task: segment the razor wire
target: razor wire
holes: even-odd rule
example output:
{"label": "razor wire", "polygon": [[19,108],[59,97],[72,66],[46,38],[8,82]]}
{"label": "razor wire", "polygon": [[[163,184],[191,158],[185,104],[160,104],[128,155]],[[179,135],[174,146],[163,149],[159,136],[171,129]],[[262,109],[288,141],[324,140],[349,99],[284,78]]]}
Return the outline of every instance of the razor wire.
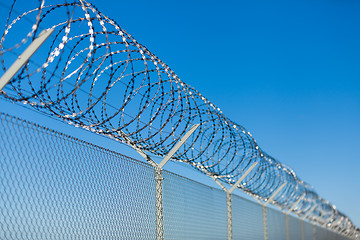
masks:
{"label": "razor wire", "polygon": [[[163,62],[137,41],[112,19],[104,15],[93,5],[83,0],[65,1],[31,1],[21,5],[21,1],[14,0],[5,23],[5,29],[0,42],[0,54],[2,74],[10,67],[12,63],[30,43],[45,29],[53,28],[54,32],[41,48],[2,91],[0,95],[12,101],[25,103],[44,113],[61,119],[71,124],[137,147],[143,150],[159,156],[165,156],[193,124],[200,123],[200,126],[184,145],[179,149],[172,159],[189,164],[196,169],[221,181],[230,185],[235,183],[252,163],[258,163],[254,169],[244,180],[239,188],[256,198],[266,201],[277,188],[285,182],[287,184],[275,198],[273,203],[283,209],[289,209],[300,197],[305,196],[293,211],[300,216],[305,216],[314,205],[318,206],[307,216],[312,220],[349,236],[354,236],[359,231],[355,225],[332,204],[318,195],[313,188],[299,178],[292,169],[264,152],[245,128],[226,117],[219,108],[191,86],[185,83]],[[16,9],[27,7],[21,11]]]}

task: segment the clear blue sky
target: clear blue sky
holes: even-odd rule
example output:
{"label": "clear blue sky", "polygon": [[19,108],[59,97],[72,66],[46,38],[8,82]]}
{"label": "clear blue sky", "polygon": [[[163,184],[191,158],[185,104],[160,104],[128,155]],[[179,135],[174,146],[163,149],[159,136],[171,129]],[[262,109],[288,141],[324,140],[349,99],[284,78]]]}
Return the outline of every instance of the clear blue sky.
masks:
{"label": "clear blue sky", "polygon": [[360,47],[360,1],[323,0],[313,1],[308,0],[294,1],[189,1],[100,1],[91,1],[103,12],[116,20],[121,26],[172,68],[182,80],[196,88],[222,109],[226,116],[247,128],[254,136],[261,147],[271,155],[293,168],[302,179],[313,185],[320,195],[328,199],[360,226]]}
{"label": "clear blue sky", "polygon": [[[247,128],[256,139],[261,148],[287,165],[291,166],[302,179],[314,186],[319,194],[333,203],[360,227],[360,55],[360,2],[352,0],[284,1],[192,1],[188,0],[178,1],[106,1],[92,0],[99,10],[117,21],[122,27],[172,68],[183,81],[193,86],[218,106],[231,119]],[[10,112],[11,108],[5,103],[0,111]]]}

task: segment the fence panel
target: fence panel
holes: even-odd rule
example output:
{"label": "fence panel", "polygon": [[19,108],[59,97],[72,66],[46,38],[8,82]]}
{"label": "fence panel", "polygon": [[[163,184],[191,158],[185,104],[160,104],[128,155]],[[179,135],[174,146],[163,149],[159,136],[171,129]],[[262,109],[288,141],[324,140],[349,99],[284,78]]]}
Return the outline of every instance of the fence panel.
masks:
{"label": "fence panel", "polygon": [[322,227],[318,227],[317,225],[316,230],[316,240],[325,240],[325,236],[324,229]]}
{"label": "fence panel", "polygon": [[216,189],[207,186],[166,171],[163,174],[164,179],[163,186],[164,190],[163,195],[164,217],[164,239],[168,240],[173,239],[205,239],[203,240],[212,239],[216,240],[221,239],[227,239],[227,214],[226,195],[223,191]]}
{"label": "fence panel", "polygon": [[327,240],[333,240],[342,239],[342,237],[341,236],[337,236],[337,235],[330,231],[327,231]]}
{"label": "fence panel", "polygon": [[0,239],[149,239],[155,239],[155,199],[154,170],[147,165],[127,157],[49,130],[0,114],[0,148],[1,152],[0,167]]}
{"label": "fence panel", "polygon": [[[148,164],[60,133],[0,113],[0,239],[150,239],[155,239],[156,223],[154,169]],[[166,240],[200,239],[209,240],[227,239],[227,208],[225,192],[163,170],[163,200],[164,234]],[[261,205],[233,194],[232,198],[233,240],[264,240],[263,209]],[[267,208],[267,231],[269,240],[286,240],[286,218],[282,212]],[[304,240],[341,240],[347,238],[318,226],[314,227],[309,222],[304,222]],[[289,216],[290,240],[302,240],[301,220]]]}
{"label": "fence panel", "polygon": [[302,236],[301,221],[298,219],[291,216],[289,216],[289,227],[290,239],[293,240],[301,240]]}
{"label": "fence panel", "polygon": [[269,208],[267,210],[267,221],[268,227],[267,225],[268,233],[268,239],[271,240],[286,240],[286,218],[284,214],[283,213],[273,209]]}
{"label": "fence panel", "polygon": [[263,227],[263,217],[262,206],[256,203],[247,200],[233,194],[232,199],[232,208],[233,216],[232,214],[233,222],[233,239],[236,240],[240,239],[243,240],[264,240]]}
{"label": "fence panel", "polygon": [[304,222],[304,239],[307,240],[313,240],[313,226],[309,223],[305,221]]}
{"label": "fence panel", "polygon": [[348,240],[351,239],[344,236],[334,232],[330,231],[328,231],[328,236],[329,238],[327,239],[332,240]]}

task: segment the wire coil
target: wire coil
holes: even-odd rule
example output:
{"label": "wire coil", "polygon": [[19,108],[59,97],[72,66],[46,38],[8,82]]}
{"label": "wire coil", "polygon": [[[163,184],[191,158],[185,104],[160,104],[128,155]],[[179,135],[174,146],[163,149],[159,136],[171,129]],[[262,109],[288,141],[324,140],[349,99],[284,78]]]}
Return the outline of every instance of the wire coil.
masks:
{"label": "wire coil", "polygon": [[[259,147],[250,133],[243,127],[224,116],[219,107],[212,103],[194,88],[184,82],[163,62],[137,41],[114,21],[100,12],[91,4],[82,0],[51,4],[39,0],[32,9],[18,15],[15,10],[19,3],[15,0],[10,9],[0,44],[1,69],[4,73],[12,62],[43,29],[53,28],[54,32],[42,47],[7,86],[2,92],[2,96],[16,102],[22,102],[30,105],[40,111],[59,118],[69,123],[124,142],[123,133],[138,147],[159,156],[165,156],[186,131],[195,123],[201,124],[183,147],[174,155],[173,159],[187,163],[200,171],[212,176],[225,183],[234,184],[252,163],[259,162],[254,170],[245,178],[240,188],[256,198],[267,200],[284,181],[286,185],[274,199],[274,204],[289,209],[301,196],[306,195],[293,211],[304,216],[315,204],[319,206],[308,216],[313,220],[351,236],[358,230],[347,217],[337,210],[335,206],[323,199],[307,184],[297,177],[294,171],[267,154]],[[29,33],[23,38],[26,27]]]}

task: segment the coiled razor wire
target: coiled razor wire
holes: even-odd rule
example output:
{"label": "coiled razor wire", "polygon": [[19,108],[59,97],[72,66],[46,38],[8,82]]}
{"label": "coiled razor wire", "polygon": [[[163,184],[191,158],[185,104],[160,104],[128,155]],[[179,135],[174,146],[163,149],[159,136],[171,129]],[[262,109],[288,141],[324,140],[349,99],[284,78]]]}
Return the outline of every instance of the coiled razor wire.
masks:
{"label": "coiled razor wire", "polygon": [[[287,184],[274,199],[274,204],[284,209],[289,209],[300,197],[305,196],[293,211],[300,215],[304,215],[316,204],[315,210],[308,215],[310,219],[349,236],[355,236],[359,231],[346,216],[337,210],[335,206],[323,199],[307,184],[298,178],[293,170],[267,154],[259,147],[250,133],[243,127],[224,116],[219,107],[212,103],[194,88],[185,83],[163,62],[118,25],[115,21],[104,15],[91,4],[83,0],[76,1],[38,1],[28,2],[22,5],[21,1],[14,0],[5,23],[5,30],[0,41],[0,54],[2,74],[10,67],[13,62],[40,33],[44,29],[53,28],[54,32],[41,48],[2,91],[2,96],[15,102],[22,102],[28,104],[42,112],[59,118],[73,125],[128,143],[126,139],[131,139],[131,144],[159,156],[165,156],[193,124],[202,124],[172,159],[190,164],[196,169],[221,181],[230,184],[234,184],[254,161],[258,163],[254,170],[248,175],[239,187],[252,196],[266,201],[276,189],[285,182]],[[22,12],[14,9],[29,7]]]}

